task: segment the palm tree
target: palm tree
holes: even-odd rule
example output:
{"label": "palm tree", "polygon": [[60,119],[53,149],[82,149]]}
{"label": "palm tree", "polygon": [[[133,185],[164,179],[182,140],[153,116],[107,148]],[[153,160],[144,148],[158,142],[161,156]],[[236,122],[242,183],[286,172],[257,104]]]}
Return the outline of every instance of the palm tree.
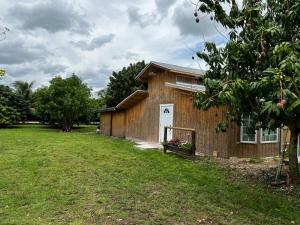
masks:
{"label": "palm tree", "polygon": [[15,89],[15,93],[21,96],[23,104],[21,105],[23,105],[20,110],[21,112],[21,119],[23,123],[28,120],[32,119],[33,113],[32,115],[33,109],[32,110],[33,98],[33,92],[32,87],[33,89],[34,82],[29,82],[17,81],[13,83],[13,85]]}
{"label": "palm tree", "polygon": [[32,92],[33,94],[32,88],[34,84],[34,82],[33,81],[29,83],[27,82],[19,81],[15,81],[13,84],[13,85],[15,89],[16,93],[22,95],[24,98],[24,100],[31,102],[32,98]]}

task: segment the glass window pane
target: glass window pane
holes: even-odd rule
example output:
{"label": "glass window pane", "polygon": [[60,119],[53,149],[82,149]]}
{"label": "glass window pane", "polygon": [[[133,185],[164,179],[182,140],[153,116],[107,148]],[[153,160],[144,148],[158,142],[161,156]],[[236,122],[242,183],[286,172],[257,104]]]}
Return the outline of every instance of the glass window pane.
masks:
{"label": "glass window pane", "polygon": [[276,142],[278,139],[278,132],[276,128],[276,130],[272,130],[264,129],[266,130],[262,130],[262,140],[260,141],[265,142]]}
{"label": "glass window pane", "polygon": [[242,140],[240,141],[245,142],[255,142],[256,140],[256,133],[248,133],[249,131],[250,125],[252,121],[251,121],[250,117],[244,117],[242,122],[241,129],[241,136]]}

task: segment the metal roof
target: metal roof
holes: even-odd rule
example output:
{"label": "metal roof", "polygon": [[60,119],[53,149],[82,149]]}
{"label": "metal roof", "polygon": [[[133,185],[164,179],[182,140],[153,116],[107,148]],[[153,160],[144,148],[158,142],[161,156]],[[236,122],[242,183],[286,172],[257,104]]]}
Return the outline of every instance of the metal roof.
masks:
{"label": "metal roof", "polygon": [[138,102],[149,96],[148,91],[144,90],[136,90],[136,91],[126,98],[116,106],[116,109],[120,109],[120,110],[129,108],[134,105]]}
{"label": "metal roof", "polygon": [[99,109],[96,111],[102,113],[105,112],[111,112],[116,111],[116,107],[111,107],[109,108]]}
{"label": "metal roof", "polygon": [[197,69],[186,67],[179,66],[165,63],[158,62],[152,61],[137,75],[136,79],[140,78],[151,66],[159,67],[159,68],[173,72],[181,73],[183,74],[190,75],[196,77],[200,77],[204,75],[205,71],[198,69]]}

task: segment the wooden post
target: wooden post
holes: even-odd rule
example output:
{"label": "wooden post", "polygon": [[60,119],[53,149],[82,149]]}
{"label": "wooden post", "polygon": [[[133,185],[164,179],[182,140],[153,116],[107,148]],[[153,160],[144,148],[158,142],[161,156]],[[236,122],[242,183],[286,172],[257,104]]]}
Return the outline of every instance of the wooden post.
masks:
{"label": "wooden post", "polygon": [[114,113],[110,112],[110,136],[112,136],[112,128],[113,130],[112,125],[112,120],[113,114]]}
{"label": "wooden post", "polygon": [[192,131],[192,141],[191,139],[192,143],[192,154],[195,155],[196,146],[195,143],[195,131]]}
{"label": "wooden post", "polygon": [[[168,143],[167,142],[167,129],[169,128],[165,127],[164,128],[164,144]],[[166,153],[166,148],[164,145],[163,151],[164,149],[164,153]]]}

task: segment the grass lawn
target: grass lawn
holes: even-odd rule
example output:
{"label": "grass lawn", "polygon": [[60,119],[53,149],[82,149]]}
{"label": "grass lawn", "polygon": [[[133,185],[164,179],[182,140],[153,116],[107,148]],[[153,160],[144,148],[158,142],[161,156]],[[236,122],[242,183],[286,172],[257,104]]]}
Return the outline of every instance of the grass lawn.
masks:
{"label": "grass lawn", "polygon": [[66,133],[40,126],[23,126],[13,129],[0,129],[0,224],[176,224],[232,224],[293,224],[300,224],[300,199],[291,199],[283,194],[277,194],[263,186],[230,179],[226,170],[208,161],[201,161],[193,162],[170,155],[164,155],[157,151],[143,151],[135,149],[132,143],[124,140],[118,140],[94,134],[94,127],[87,127],[77,130],[72,133]]}

